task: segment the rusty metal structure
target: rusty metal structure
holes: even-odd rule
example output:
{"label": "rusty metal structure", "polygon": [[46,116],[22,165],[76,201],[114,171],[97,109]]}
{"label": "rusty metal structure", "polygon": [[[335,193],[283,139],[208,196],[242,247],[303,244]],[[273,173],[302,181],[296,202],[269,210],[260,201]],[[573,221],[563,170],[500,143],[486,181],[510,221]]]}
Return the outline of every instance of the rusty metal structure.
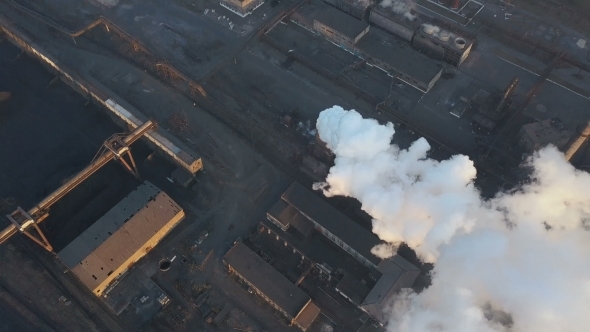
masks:
{"label": "rusty metal structure", "polygon": [[[559,52],[546,67],[540,75],[535,83],[528,91],[523,101],[514,112],[492,143],[483,157],[488,157],[491,151],[494,147],[497,141],[504,136],[508,129],[512,128],[514,123],[518,120],[524,111],[528,106],[534,97],[550,75],[553,69],[565,58],[565,52]],[[513,80],[506,92],[507,93],[511,90],[513,90],[517,82]],[[512,87],[513,83],[514,87]]]}
{"label": "rusty metal structure", "polygon": [[[129,149],[130,145],[137,141],[145,134],[157,127],[156,122],[150,120],[138,127],[132,132],[126,135],[121,134],[115,135],[106,140],[94,159],[89,165],[36,205],[27,211],[19,207],[13,212],[6,216],[12,224],[5,228],[0,234],[0,245],[19,231],[49,251],[53,253],[53,248],[39,227],[37,225],[49,216],[49,208],[70,192],[85,180],[112,160],[119,160],[131,174],[139,178],[139,174],[134,160]],[[124,159],[125,155],[129,157],[129,163]]]}
{"label": "rusty metal structure", "polygon": [[501,100],[496,109],[498,111],[502,110],[506,105],[510,97],[513,93],[519,81],[518,75],[517,77],[516,75],[506,89],[504,95],[503,95]]}
{"label": "rusty metal structure", "polygon": [[569,161],[583,145],[587,140],[590,136],[590,119],[586,124],[585,126],[579,133],[571,142],[568,148],[565,153],[565,158]]}

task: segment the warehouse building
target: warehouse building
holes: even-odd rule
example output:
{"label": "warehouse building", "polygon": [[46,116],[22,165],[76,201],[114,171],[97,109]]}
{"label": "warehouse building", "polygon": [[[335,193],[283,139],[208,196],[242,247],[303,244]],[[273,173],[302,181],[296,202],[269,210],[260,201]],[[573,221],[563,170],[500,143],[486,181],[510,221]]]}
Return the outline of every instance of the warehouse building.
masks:
{"label": "warehouse building", "polygon": [[165,193],[151,183],[145,181],[57,254],[58,256],[81,282],[97,296],[101,296],[112,282],[123,274],[152,248],[184,218],[185,214],[182,208]]}
{"label": "warehouse building", "polygon": [[417,16],[410,13],[402,14],[394,12],[392,6],[383,6],[380,4],[371,9],[369,19],[370,22],[389,32],[406,40],[411,42],[415,32],[422,24],[422,20]]}
{"label": "warehouse building", "polygon": [[[410,288],[420,273],[419,269],[402,257],[397,255],[384,260],[372,254],[371,250],[374,246],[383,243],[376,235],[366,230],[340,212],[300,184],[295,182],[284,192],[279,201],[267,214],[267,218],[283,230],[287,230],[292,226],[298,230],[291,221],[302,217],[312,223],[315,229],[370,269],[370,279],[375,280],[375,284],[372,288],[364,281],[356,279],[353,275],[346,273],[336,286],[335,290],[348,300],[373,317],[382,324],[386,324],[386,313],[395,295],[403,288]],[[315,262],[319,265],[323,263]]]}
{"label": "warehouse building", "polygon": [[325,2],[342,11],[361,20],[365,20],[368,16],[369,10],[373,4],[373,0],[324,0]]}
{"label": "warehouse building", "polygon": [[444,61],[454,66],[458,66],[466,59],[470,52],[473,45],[473,40],[469,38],[460,36],[452,32],[430,24],[423,24],[420,28],[415,31],[412,41],[412,46],[417,49],[427,54],[434,59]]}
{"label": "warehouse building", "polygon": [[264,0],[220,0],[220,5],[240,16],[240,17],[244,17],[250,14],[264,3]]}
{"label": "warehouse building", "polygon": [[295,182],[285,191],[281,197],[282,200],[290,205],[309,221],[313,224],[314,228],[326,236],[330,240],[350,254],[364,265],[370,268],[376,268],[381,259],[371,253],[371,249],[382,241],[374,234],[364,229],[359,225],[300,184]]}
{"label": "warehouse building", "polygon": [[366,35],[355,45],[361,57],[365,58],[368,64],[376,66],[390,75],[424,92],[429,91],[439,79],[442,73],[442,65],[434,61],[426,56],[415,51],[409,45],[399,41],[386,34],[381,31],[372,31]]}
{"label": "warehouse building", "polygon": [[520,138],[519,142],[522,147],[529,152],[532,152],[551,144],[562,150],[568,142],[571,136],[569,131],[564,126],[559,118],[554,118],[525,125],[520,129]]}
{"label": "warehouse building", "polygon": [[313,28],[327,39],[339,46],[343,47],[349,50],[353,50],[356,43],[365,35],[369,32],[369,25],[364,22],[355,19],[334,8],[328,7],[315,14]]}
{"label": "warehouse building", "polygon": [[241,242],[237,242],[222,259],[229,272],[234,274],[251,287],[254,292],[265,300],[274,308],[280,312],[294,324],[304,331],[308,329],[319,314],[320,310],[306,294],[244,244]]}
{"label": "warehouse building", "polygon": [[395,296],[402,288],[411,288],[420,273],[419,269],[400,256],[396,255],[382,261],[379,265],[377,269],[382,274],[375,285],[364,299],[360,309],[362,309],[376,319],[383,325],[387,324],[388,312],[392,312],[390,306]]}

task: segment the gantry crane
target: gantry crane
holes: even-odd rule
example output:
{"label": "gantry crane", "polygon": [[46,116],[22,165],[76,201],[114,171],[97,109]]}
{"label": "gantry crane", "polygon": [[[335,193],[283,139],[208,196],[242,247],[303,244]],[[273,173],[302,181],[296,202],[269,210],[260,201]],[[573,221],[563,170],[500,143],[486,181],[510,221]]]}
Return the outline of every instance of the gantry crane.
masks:
{"label": "gantry crane", "polygon": [[[117,134],[112,136],[104,142],[101,148],[91,163],[85,168],[61,186],[39,203],[27,211],[19,206],[15,211],[5,216],[10,220],[12,224],[6,227],[0,234],[0,245],[19,231],[47,250],[53,253],[53,248],[39,227],[38,224],[44,220],[49,216],[49,208],[67,194],[89,177],[113,159],[118,160],[123,164],[128,171],[132,173],[135,177],[139,178],[139,174],[134,160],[129,147],[145,134],[157,126],[156,122],[149,120],[128,134]],[[126,155],[129,159],[129,161],[124,160]]]}

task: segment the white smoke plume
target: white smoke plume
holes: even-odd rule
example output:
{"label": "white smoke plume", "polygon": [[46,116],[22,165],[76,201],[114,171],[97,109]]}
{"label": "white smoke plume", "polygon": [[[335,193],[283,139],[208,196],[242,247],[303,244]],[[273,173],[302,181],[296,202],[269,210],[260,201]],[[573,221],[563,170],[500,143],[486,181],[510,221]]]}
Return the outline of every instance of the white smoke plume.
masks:
{"label": "white smoke plume", "polygon": [[544,148],[527,161],[534,173],[531,181],[515,192],[501,194],[485,202],[473,184],[476,172],[472,162],[463,155],[439,162],[427,158],[428,142],[420,138],[405,151],[390,143],[395,131],[391,124],[381,125],[376,120],[364,119],[360,114],[335,106],[322,112],[317,121],[319,136],[335,154],[335,164],[324,183],[316,184],[327,196],[340,195],[355,197],[362,203],[363,209],[373,217],[373,232],[393,246],[381,246],[373,251],[381,258],[393,254],[402,241],[414,249],[423,261],[434,263],[431,285],[419,294],[406,290],[394,304],[387,330],[394,332],[524,332],[587,331],[590,324],[590,230],[590,175],[574,169],[555,147]]}
{"label": "white smoke plume", "polygon": [[399,14],[403,14],[410,13],[415,7],[415,1],[411,0],[383,0],[380,4],[380,6],[385,8],[390,7],[394,13]]}

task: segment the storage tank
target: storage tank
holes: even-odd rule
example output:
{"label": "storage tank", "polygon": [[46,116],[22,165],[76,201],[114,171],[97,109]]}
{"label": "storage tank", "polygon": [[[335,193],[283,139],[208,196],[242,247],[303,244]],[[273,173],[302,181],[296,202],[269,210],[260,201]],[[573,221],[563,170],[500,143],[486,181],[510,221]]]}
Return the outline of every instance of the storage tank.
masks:
{"label": "storage tank", "polygon": [[455,46],[459,49],[464,49],[466,45],[466,40],[463,38],[460,37],[455,39]]}

